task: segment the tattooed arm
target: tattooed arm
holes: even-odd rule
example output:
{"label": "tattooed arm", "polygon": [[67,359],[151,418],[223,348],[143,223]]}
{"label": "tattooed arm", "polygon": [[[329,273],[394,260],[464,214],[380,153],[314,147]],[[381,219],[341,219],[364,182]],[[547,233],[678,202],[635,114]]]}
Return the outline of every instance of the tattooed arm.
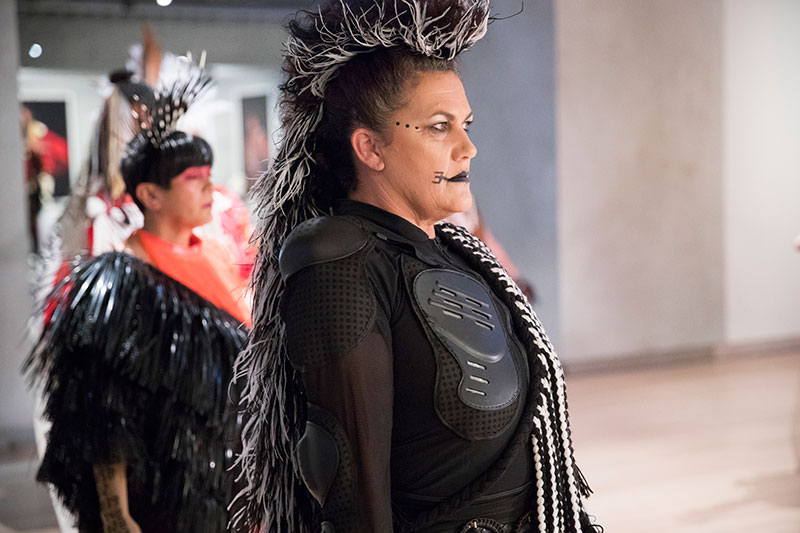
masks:
{"label": "tattooed arm", "polygon": [[94,474],[100,506],[101,519],[103,524],[104,533],[141,533],[141,529],[129,514],[128,504],[127,483],[125,463],[119,463],[94,465]]}

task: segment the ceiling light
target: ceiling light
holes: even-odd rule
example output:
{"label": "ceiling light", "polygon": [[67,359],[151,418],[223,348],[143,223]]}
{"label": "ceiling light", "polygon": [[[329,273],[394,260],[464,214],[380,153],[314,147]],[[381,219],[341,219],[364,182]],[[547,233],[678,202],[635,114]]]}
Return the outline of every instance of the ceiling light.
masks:
{"label": "ceiling light", "polygon": [[29,56],[34,59],[40,57],[41,55],[43,50],[40,44],[36,43],[34,43],[30,48],[28,52]]}
{"label": "ceiling light", "polygon": [[156,0],[157,4],[162,7],[164,7],[169,6],[172,2],[172,0]]}

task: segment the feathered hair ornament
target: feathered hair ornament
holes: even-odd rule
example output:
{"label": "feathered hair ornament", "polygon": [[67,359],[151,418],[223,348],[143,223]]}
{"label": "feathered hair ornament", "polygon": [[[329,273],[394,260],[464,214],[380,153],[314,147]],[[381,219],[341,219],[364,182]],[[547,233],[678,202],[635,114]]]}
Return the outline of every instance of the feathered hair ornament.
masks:
{"label": "feathered hair ornament", "polygon": [[202,65],[205,55],[201,57],[200,66],[192,62],[190,55],[180,59],[180,73],[172,83],[161,87],[148,94],[134,94],[131,114],[138,124],[139,132],[128,145],[120,164],[121,171],[127,190],[139,205],[135,195],[136,187],[140,182],[152,182],[166,187],[170,180],[191,166],[212,165],[213,155],[210,145],[203,139],[177,130],[177,123],[191,105],[199,99],[210,87],[212,80]]}
{"label": "feathered hair ornament", "polygon": [[209,87],[212,80],[204,67],[205,59],[204,51],[198,64],[193,63],[191,53],[187,53],[187,57],[178,59],[182,70],[173,83],[158,88],[145,98],[137,94],[132,95],[132,100],[138,104],[131,112],[133,117],[137,120],[141,132],[154,147],[158,148],[167,136],[175,130],[179,119],[185,114],[188,109]]}
{"label": "feathered hair ornament", "polygon": [[260,245],[252,282],[254,290],[253,327],[250,343],[235,362],[237,379],[244,380],[243,403],[245,418],[242,453],[239,460],[245,487],[233,503],[233,527],[244,530],[311,532],[315,527],[316,505],[308,495],[300,479],[293,451],[305,421],[305,409],[300,378],[287,362],[278,306],[284,288],[278,265],[278,253],[288,233],[303,220],[323,214],[312,195],[308,182],[315,171],[314,151],[318,126],[323,116],[326,88],[342,66],[355,56],[379,49],[397,47],[432,58],[451,60],[485,35],[489,21],[489,0],[335,0],[316,11],[303,11],[289,24],[290,36],[285,45],[284,69],[288,76],[282,87],[282,142],[271,167],[256,184],[258,228],[254,238]]}

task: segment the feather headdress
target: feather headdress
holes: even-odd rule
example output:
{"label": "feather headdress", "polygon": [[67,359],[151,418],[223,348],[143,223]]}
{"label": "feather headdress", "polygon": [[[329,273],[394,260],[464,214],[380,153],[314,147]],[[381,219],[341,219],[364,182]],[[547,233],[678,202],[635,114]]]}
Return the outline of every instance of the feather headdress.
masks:
{"label": "feather headdress", "polygon": [[146,101],[135,95],[131,98],[140,105],[132,111],[133,118],[138,119],[140,130],[154,147],[158,147],[169,134],[176,130],[178,120],[185,114],[188,109],[209,87],[212,79],[203,67],[204,57],[199,65],[193,63],[189,54],[186,58],[179,58],[180,73],[172,83],[161,85]]}
{"label": "feather headdress", "polygon": [[323,214],[310,193],[309,180],[315,171],[314,150],[318,127],[323,115],[326,88],[342,66],[355,56],[383,48],[399,47],[431,58],[451,60],[482,37],[490,20],[488,0],[339,0],[328,3],[326,10],[301,12],[304,24],[290,23],[292,35],[285,44],[285,69],[290,75],[282,86],[283,106],[282,143],[271,167],[256,185],[259,224],[255,238],[260,245],[252,282],[254,289],[253,326],[250,344],[236,361],[236,378],[244,381],[243,403],[246,417],[243,435],[243,450],[239,460],[246,488],[236,497],[233,526],[247,530],[310,532],[314,527],[314,505],[300,481],[298,467],[292,453],[305,421],[305,411],[299,377],[288,363],[285,353],[283,328],[278,317],[278,305],[284,288],[278,266],[278,253],[287,234],[303,220]]}
{"label": "feather headdress", "polygon": [[138,126],[139,133],[134,141],[129,144],[125,157],[131,156],[133,151],[145,149],[144,140],[153,148],[159,149],[166,138],[176,130],[178,121],[186,112],[191,105],[200,98],[211,85],[211,78],[203,66],[194,64],[190,58],[180,58],[179,64],[181,72],[172,83],[161,84],[159,88],[149,93],[135,94],[131,95],[132,105],[131,113]]}
{"label": "feather headdress", "polygon": [[203,68],[184,58],[181,62],[181,74],[171,84],[162,86],[150,94],[146,100],[140,96],[134,95],[135,102],[131,112],[139,127],[139,133],[128,145],[120,165],[122,175],[127,189],[138,203],[135,193],[138,184],[145,181],[165,186],[176,176],[189,167],[213,164],[213,154],[211,148],[206,141],[177,130],[177,123],[187,110],[210,86],[211,78]]}

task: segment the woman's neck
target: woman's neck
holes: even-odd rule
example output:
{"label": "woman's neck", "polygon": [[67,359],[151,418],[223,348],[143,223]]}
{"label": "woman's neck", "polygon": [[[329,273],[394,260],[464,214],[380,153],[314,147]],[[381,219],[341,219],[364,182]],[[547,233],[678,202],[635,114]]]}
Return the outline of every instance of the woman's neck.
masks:
{"label": "woman's neck", "polygon": [[429,238],[435,238],[435,230],[434,225],[439,220],[423,220],[408,206],[402,201],[394,200],[391,194],[383,194],[383,190],[365,190],[366,188],[361,187],[349,195],[350,199],[375,206],[388,212],[396,215],[415,225],[427,234]]}
{"label": "woman's neck", "polygon": [[142,230],[147,232],[155,236],[164,241],[177,245],[187,247],[191,244],[192,228],[188,228],[174,224],[172,224],[165,220],[155,217],[145,217],[145,221]]}

